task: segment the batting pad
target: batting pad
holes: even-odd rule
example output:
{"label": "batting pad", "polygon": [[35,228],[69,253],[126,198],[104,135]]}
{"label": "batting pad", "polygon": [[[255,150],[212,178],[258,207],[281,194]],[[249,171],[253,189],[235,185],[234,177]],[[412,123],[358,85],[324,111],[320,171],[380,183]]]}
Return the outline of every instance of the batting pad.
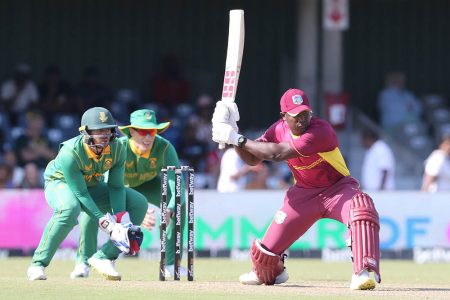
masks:
{"label": "batting pad", "polygon": [[379,284],[381,280],[379,269],[380,252],[379,245],[379,217],[374,205],[373,200],[366,193],[361,193],[354,196],[351,201],[349,223],[351,234],[351,246],[353,257],[353,266],[355,274],[359,274],[364,268],[375,272],[375,278]]}
{"label": "batting pad", "polygon": [[257,276],[260,281],[266,285],[274,285],[277,277],[279,275],[283,272],[284,268],[284,264],[280,256],[273,253],[263,248],[263,247],[258,240],[255,240],[251,248],[251,256],[255,270]]}

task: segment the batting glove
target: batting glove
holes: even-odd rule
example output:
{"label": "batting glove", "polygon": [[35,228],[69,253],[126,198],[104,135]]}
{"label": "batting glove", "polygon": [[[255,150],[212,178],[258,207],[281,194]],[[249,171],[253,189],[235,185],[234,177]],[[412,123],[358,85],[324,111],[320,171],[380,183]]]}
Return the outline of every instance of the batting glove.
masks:
{"label": "batting glove", "polygon": [[212,133],[212,140],[220,144],[227,144],[234,145],[238,146],[238,141],[241,136],[241,135],[236,132],[232,126],[226,123],[221,123],[213,122]]}
{"label": "batting glove", "polygon": [[228,102],[221,100],[217,101],[215,109],[212,118],[212,122],[215,123],[226,123],[233,127],[233,128],[236,132],[240,131],[238,129],[237,122],[240,118],[239,112],[236,103],[232,102]]}

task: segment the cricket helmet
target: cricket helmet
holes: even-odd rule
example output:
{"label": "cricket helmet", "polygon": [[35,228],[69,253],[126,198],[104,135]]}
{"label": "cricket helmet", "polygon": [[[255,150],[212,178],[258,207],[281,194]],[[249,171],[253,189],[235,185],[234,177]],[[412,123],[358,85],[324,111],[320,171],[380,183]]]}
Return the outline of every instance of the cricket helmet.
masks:
{"label": "cricket helmet", "polygon": [[84,130],[88,131],[92,130],[105,129],[109,128],[113,129],[117,128],[117,125],[109,110],[105,108],[101,107],[94,107],[87,110],[82,116],[81,121],[80,132],[84,131]]}
{"label": "cricket helmet", "polygon": [[[102,153],[103,148],[104,148],[117,137],[116,129],[117,125],[109,110],[105,108],[101,107],[94,107],[87,110],[82,116],[81,121],[81,125],[79,128],[80,133],[83,134],[84,142],[99,155]],[[111,133],[107,135],[108,140],[104,142],[98,143],[95,142],[95,138],[102,138],[106,140],[106,136],[98,135],[92,135],[91,130],[100,130],[102,129],[110,129]]]}

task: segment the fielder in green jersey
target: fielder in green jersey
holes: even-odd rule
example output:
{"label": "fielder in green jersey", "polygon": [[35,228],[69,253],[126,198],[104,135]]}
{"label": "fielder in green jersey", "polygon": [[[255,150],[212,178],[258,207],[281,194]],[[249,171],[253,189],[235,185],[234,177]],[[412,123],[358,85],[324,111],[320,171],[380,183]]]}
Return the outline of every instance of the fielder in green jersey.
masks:
{"label": "fielder in green jersey", "polygon": [[[125,176],[125,184],[146,196],[148,202],[158,207],[160,203],[161,183],[160,173],[162,168],[168,166],[180,166],[177,152],[171,143],[159,135],[170,126],[170,122],[157,123],[154,111],[147,109],[142,109],[133,112],[130,117],[130,125],[119,127],[124,136],[119,139],[126,147]],[[97,228],[95,220],[87,214],[82,214],[80,220],[80,237],[79,250],[77,254],[77,263],[74,270],[71,274],[71,278],[88,277],[89,271],[88,258],[96,251],[97,243]],[[173,193],[175,185],[173,173],[169,178],[168,200],[169,198],[166,220],[170,220],[167,227],[166,260],[166,277],[173,276],[174,254],[174,213],[175,198]],[[155,225],[154,210],[150,210],[141,226],[150,229]],[[185,200],[183,194],[181,213],[181,228],[184,233],[185,221]],[[181,267],[180,274],[186,276],[186,270]]]}
{"label": "fielder in green jersey", "polygon": [[[120,215],[124,212],[128,212],[132,224],[141,224],[146,214],[147,204],[145,197],[134,189],[126,188],[124,184],[124,171],[127,147],[126,143],[116,137],[116,130],[117,126],[111,114],[106,108],[94,107],[84,113],[81,120],[80,135],[62,143],[56,158],[49,163],[44,173],[45,183],[45,196],[48,203],[54,212],[46,226],[40,242],[34,254],[31,265],[28,269],[27,274],[29,280],[45,280],[46,276],[44,270],[49,264],[59,246],[77,223],[77,219],[82,211],[88,214],[92,219],[95,225],[95,236],[97,232],[97,225],[110,236],[108,242],[89,259],[89,264],[110,280],[120,280],[121,276],[114,270],[114,261],[121,252],[112,242],[124,242],[124,239],[117,239],[123,232],[120,221],[112,217],[109,213]],[[108,170],[109,174],[107,182],[104,181],[104,175]]]}

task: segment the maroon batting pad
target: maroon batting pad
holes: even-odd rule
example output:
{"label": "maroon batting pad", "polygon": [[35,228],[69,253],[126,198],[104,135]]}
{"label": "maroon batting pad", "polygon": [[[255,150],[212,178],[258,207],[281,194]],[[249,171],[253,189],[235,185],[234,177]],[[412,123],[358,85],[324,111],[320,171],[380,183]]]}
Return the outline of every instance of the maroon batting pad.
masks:
{"label": "maroon batting pad", "polygon": [[353,257],[354,274],[359,274],[362,270],[366,268],[376,273],[375,277],[378,283],[381,283],[380,268],[379,263],[380,259],[379,238],[379,231],[380,227],[379,222],[379,217],[374,205],[373,200],[366,193],[361,193],[353,196],[350,208],[350,215],[349,222],[351,234],[351,246]]}
{"label": "maroon batting pad", "polygon": [[284,269],[284,264],[280,256],[273,253],[263,248],[259,241],[255,240],[252,245],[251,250],[251,255],[255,271],[257,276],[260,281],[266,285],[274,285],[276,279],[278,275],[282,273]]}

